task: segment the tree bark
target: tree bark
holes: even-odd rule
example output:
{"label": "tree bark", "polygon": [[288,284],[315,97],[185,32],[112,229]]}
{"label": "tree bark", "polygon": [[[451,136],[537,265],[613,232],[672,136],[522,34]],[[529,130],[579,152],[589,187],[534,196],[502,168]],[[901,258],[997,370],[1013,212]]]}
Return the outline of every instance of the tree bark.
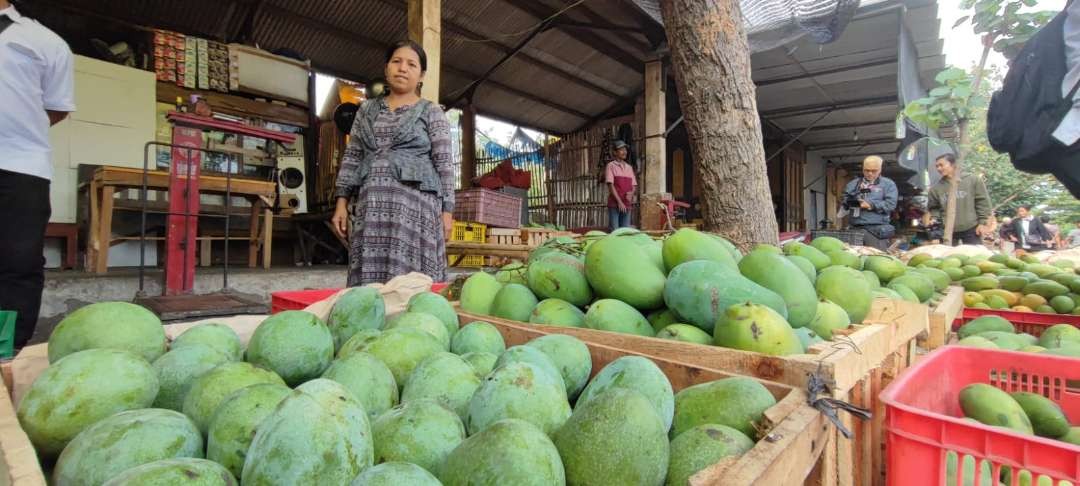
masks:
{"label": "tree bark", "polygon": [[778,229],[769,188],[760,121],[756,106],[755,89],[751,76],[750,53],[737,0],[662,0],[661,5],[678,93],[702,190],[701,197],[705,229],[722,234],[741,247],[748,248],[757,243],[777,244]]}
{"label": "tree bark", "polygon": [[[953,233],[955,229],[956,205],[958,193],[958,183],[961,176],[962,165],[965,153],[965,148],[969,142],[968,125],[968,118],[960,119],[958,124],[959,140],[957,146],[955,169],[954,173],[949,182],[949,191],[946,206],[943,240],[945,245],[951,246]],[[972,86],[972,91],[966,103],[970,104],[971,98],[975,96],[984,77],[985,67],[992,44],[992,42],[984,42],[984,47],[979,64],[977,66]]]}

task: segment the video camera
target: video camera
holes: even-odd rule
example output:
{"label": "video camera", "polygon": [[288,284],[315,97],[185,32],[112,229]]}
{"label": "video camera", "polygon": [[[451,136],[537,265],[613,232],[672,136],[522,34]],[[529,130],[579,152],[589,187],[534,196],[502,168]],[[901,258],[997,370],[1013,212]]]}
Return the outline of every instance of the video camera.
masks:
{"label": "video camera", "polygon": [[853,194],[847,194],[842,202],[844,208],[850,211],[851,216],[855,218],[859,217],[861,213],[861,202],[867,199],[863,197],[872,191],[868,188],[863,187],[859,189],[857,193]]}
{"label": "video camera", "polygon": [[867,200],[863,197],[872,191],[868,188],[860,188],[856,194],[848,194],[843,201],[843,206],[848,209],[859,209],[862,201]]}

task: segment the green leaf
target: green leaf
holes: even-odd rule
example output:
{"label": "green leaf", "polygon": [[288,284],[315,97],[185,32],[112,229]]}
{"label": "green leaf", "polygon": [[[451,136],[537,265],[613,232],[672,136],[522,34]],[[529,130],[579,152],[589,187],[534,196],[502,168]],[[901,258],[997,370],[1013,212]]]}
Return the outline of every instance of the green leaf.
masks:
{"label": "green leaf", "polygon": [[933,89],[928,94],[933,97],[944,97],[949,95],[953,91],[948,87],[944,86],[940,86]]}
{"label": "green leaf", "polygon": [[940,84],[944,84],[951,80],[961,79],[967,77],[967,73],[962,69],[954,67],[950,67],[940,72],[934,79]]}
{"label": "green leaf", "polygon": [[970,19],[970,16],[963,16],[954,23],[953,29],[955,29],[959,27],[965,23]]}
{"label": "green leaf", "polygon": [[956,98],[960,98],[965,99],[969,98],[972,94],[972,90],[970,86],[958,86],[952,89],[952,96]]}

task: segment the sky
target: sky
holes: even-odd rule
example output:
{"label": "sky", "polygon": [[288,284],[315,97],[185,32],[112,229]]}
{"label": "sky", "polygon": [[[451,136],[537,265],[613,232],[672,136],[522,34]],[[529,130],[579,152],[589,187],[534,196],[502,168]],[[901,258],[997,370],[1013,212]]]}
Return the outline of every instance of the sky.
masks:
{"label": "sky", "polygon": [[[969,13],[959,7],[960,0],[938,0],[939,10],[938,16],[941,21],[940,30],[940,36],[945,40],[944,49],[947,63],[965,69],[978,62],[982,49],[981,41],[972,31],[970,22],[954,29],[952,27],[958,19]],[[1064,8],[1067,0],[1039,0],[1033,10],[1050,10],[1059,11]],[[992,52],[987,64],[1004,65],[1004,58],[996,52]]]}

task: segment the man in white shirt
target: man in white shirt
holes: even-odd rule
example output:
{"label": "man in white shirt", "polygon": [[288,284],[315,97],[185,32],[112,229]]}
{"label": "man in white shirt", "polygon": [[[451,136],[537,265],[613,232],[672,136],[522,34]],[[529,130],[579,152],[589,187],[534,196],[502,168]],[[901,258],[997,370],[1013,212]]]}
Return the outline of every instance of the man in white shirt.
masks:
{"label": "man in white shirt", "polygon": [[52,169],[49,127],[61,121],[75,110],[73,57],[69,47],[59,36],[35,21],[21,15],[8,0],[0,0],[0,218],[6,229],[0,232],[0,309],[17,311],[14,346],[20,349],[32,337],[39,311],[44,279],[43,239],[50,214],[49,187]]}

